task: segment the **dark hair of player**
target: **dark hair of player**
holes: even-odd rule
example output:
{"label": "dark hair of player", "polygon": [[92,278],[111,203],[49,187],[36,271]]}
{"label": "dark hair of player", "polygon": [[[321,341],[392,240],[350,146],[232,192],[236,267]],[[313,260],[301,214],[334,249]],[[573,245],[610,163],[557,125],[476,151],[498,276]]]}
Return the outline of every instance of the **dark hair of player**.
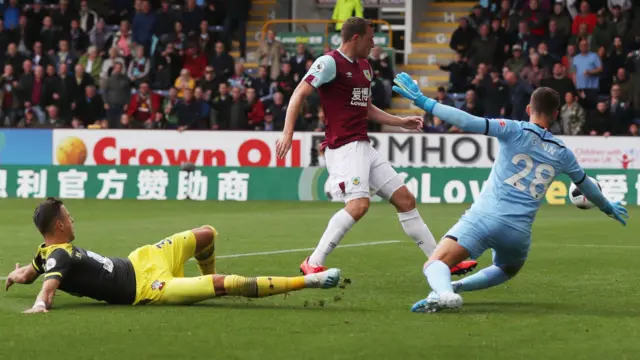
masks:
{"label": "dark hair of player", "polygon": [[61,200],[51,197],[49,197],[44,201],[39,204],[35,209],[33,217],[33,221],[35,225],[39,231],[43,236],[46,234],[51,232],[55,222],[59,217],[61,213],[61,207],[63,206],[63,202]]}
{"label": "dark hair of player", "polygon": [[362,37],[366,34],[367,28],[372,26],[371,21],[363,18],[357,17],[351,17],[344,22],[341,31],[341,35],[343,42],[348,42],[352,40],[353,36],[358,35]]}
{"label": "dark hair of player", "polygon": [[545,117],[552,122],[555,118],[555,112],[559,109],[560,105],[560,98],[557,92],[551,88],[545,87],[540,87],[535,90],[531,96],[530,102],[531,108],[531,112]]}

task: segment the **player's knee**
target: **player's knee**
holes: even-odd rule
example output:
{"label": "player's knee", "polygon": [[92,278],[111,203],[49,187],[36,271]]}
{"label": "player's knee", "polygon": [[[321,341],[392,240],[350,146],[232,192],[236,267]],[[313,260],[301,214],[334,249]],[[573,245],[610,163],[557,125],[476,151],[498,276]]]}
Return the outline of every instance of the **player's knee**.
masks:
{"label": "player's knee", "polygon": [[352,216],[355,221],[357,221],[363,217],[367,213],[369,206],[369,199],[365,198],[360,199],[356,199],[348,202],[345,208],[348,213]]}
{"label": "player's knee", "polygon": [[416,208],[416,200],[412,193],[408,189],[406,186],[403,186],[394,193],[391,200],[392,204],[396,207],[397,211],[401,213],[408,212]]}
{"label": "player's knee", "polygon": [[215,237],[217,234],[216,230],[212,226],[208,225],[205,225],[200,227],[193,230],[196,240],[196,253],[197,253],[208,247],[213,242]]}
{"label": "player's knee", "polygon": [[500,266],[501,270],[510,278],[511,278],[515,277],[522,267],[523,266],[515,266],[511,265],[513,266]]}

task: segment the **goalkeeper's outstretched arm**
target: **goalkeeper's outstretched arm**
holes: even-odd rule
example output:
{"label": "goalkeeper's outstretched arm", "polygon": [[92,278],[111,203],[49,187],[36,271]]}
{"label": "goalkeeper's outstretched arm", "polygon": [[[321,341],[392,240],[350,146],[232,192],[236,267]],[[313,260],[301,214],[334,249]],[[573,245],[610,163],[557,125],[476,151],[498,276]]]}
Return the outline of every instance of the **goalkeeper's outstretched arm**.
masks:
{"label": "goalkeeper's outstretched arm", "polygon": [[424,96],[420,96],[415,102],[416,105],[444,121],[461,129],[467,132],[480,133],[485,133],[487,128],[486,119],[469,114],[454,107],[438,103],[434,100]]}

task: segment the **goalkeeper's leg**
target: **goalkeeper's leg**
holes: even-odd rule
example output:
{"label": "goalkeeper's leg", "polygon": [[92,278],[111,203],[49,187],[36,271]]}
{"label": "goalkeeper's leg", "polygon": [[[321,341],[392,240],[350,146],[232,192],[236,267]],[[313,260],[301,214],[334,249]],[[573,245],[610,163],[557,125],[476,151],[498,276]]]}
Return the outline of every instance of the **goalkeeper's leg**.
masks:
{"label": "goalkeeper's leg", "polygon": [[338,285],[340,274],[340,269],[330,269],[323,272],[304,276],[292,277],[245,277],[234,275],[207,275],[190,278],[173,278],[164,283],[164,292],[156,304],[191,304],[216,297],[225,296],[237,296],[253,298],[266,297],[296,291],[307,288],[331,288]]}

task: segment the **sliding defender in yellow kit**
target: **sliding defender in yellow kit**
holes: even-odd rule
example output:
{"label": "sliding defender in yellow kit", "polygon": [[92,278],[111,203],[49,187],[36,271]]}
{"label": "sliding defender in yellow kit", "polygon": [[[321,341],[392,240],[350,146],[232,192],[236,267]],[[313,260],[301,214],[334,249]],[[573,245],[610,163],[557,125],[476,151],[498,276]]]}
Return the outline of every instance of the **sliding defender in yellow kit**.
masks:
{"label": "sliding defender in yellow kit", "polygon": [[[52,307],[53,297],[58,289],[75,296],[86,297],[112,304],[159,304],[186,305],[221,296],[236,296],[259,298],[310,288],[333,288],[339,284],[340,269],[332,269],[319,273],[295,277],[245,277],[234,275],[218,275],[215,271],[215,245],[218,234],[214,228],[208,225],[175,234],[155,244],[141,247],[135,250],[126,258],[109,258],[72,245],[75,236],[73,219],[62,202],[54,198],[49,198],[38,205],[33,216],[34,223],[44,238],[44,243],[39,246],[31,264],[21,267],[17,264],[15,269],[7,278],[5,287],[6,291],[14,284],[31,284],[41,275],[45,276],[42,288],[32,308],[24,313],[48,312]],[[191,257],[195,258],[202,275],[197,277],[184,277],[184,264]]]}

